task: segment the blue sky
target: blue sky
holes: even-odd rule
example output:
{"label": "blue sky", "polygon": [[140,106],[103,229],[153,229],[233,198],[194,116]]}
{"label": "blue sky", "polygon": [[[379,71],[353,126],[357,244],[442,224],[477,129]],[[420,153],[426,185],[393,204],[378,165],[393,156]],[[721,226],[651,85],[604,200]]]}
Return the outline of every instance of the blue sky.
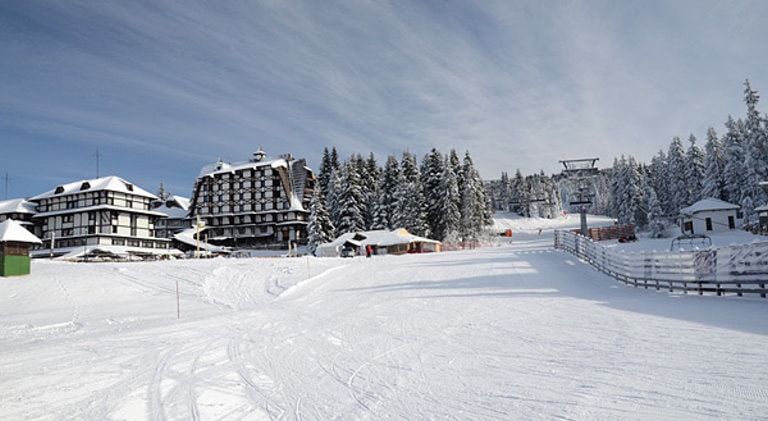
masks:
{"label": "blue sky", "polygon": [[341,157],[374,152],[382,165],[389,154],[400,155],[406,148],[421,158],[429,149],[469,151],[484,179],[498,178],[502,171],[559,173],[561,159],[599,157],[601,167],[608,167],[622,153],[646,162],[676,136],[697,135],[702,146],[708,126],[722,132],[727,115],[744,116],[743,83],[748,77],[754,89],[768,93],[768,2],[739,0],[645,1],[289,1],[22,1],[0,1],[0,176],[9,175],[8,192],[0,183],[4,198],[33,196],[63,183],[96,177],[98,147],[100,175],[119,175],[153,192],[162,181],[168,191],[188,197],[200,168],[220,157],[227,161],[244,161],[260,146],[271,155],[291,153],[318,169],[323,147],[336,147]]}

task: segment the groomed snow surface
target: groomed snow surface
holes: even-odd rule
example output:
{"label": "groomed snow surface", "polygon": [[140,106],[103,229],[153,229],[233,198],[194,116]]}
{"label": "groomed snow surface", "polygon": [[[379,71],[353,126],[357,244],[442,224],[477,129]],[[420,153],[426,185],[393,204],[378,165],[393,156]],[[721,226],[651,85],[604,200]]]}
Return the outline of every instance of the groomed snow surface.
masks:
{"label": "groomed snow surface", "polygon": [[[514,235],[495,247],[421,255],[338,258],[263,258],[84,264],[33,260],[31,276],[0,279],[0,419],[177,420],[230,420],[427,419],[452,420],[567,419],[766,419],[768,410],[768,300],[757,297],[721,297],[673,294],[629,287],[608,278],[566,253],[553,250],[552,227],[578,224],[578,215],[556,220],[509,220]],[[180,315],[177,320],[176,283],[180,291]]]}

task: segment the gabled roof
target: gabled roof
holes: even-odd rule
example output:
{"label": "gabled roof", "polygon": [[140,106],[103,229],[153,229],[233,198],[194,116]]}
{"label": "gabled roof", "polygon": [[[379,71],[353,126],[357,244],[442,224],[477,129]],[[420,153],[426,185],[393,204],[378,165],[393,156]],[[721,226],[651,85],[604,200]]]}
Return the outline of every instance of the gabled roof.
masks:
{"label": "gabled roof", "polygon": [[165,214],[170,218],[182,219],[188,217],[190,203],[190,199],[183,197],[174,195],[163,201],[159,201],[153,202],[153,206],[152,210],[158,212]]}
{"label": "gabled roof", "polygon": [[88,180],[81,180],[58,186],[52,190],[33,197],[28,200],[34,201],[59,196],[69,195],[83,192],[102,191],[113,191],[156,199],[156,196],[137,186],[117,176],[109,176],[100,178]]}
{"label": "gabled roof", "polygon": [[0,201],[0,214],[22,213],[29,214],[36,214],[36,204],[28,201],[24,199],[12,199],[10,200]]}
{"label": "gabled roof", "polygon": [[34,243],[41,244],[42,242],[40,239],[28,231],[18,222],[12,219],[8,219],[0,223],[0,242],[11,242]]}
{"label": "gabled roof", "polygon": [[390,231],[388,230],[379,230],[349,233],[342,235],[328,245],[332,247],[349,243],[353,244],[356,242],[363,246],[369,245],[382,247],[391,246],[397,244],[407,244],[413,242],[435,243],[436,244],[440,243],[439,241],[417,236],[409,233],[406,229],[402,228]]}
{"label": "gabled roof", "polygon": [[220,159],[215,163],[203,166],[198,176],[200,178],[208,176],[213,176],[217,174],[232,173],[238,170],[251,168],[251,169],[264,166],[269,166],[273,168],[282,167],[287,167],[287,162],[284,158],[270,159],[264,159],[264,156],[258,160],[254,160],[229,163]]}
{"label": "gabled roof", "polygon": [[688,207],[681,209],[680,212],[683,215],[692,215],[699,212],[706,211],[731,210],[737,210],[741,207],[715,198],[707,198],[699,201]]}

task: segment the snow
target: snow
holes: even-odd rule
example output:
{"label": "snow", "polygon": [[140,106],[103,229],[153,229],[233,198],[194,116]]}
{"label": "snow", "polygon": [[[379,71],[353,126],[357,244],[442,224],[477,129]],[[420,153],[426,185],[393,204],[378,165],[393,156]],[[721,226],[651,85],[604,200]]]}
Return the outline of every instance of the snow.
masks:
{"label": "snow", "polygon": [[732,210],[737,210],[741,207],[718,199],[712,198],[708,198],[699,201],[688,207],[686,207],[680,210],[680,213],[684,215],[693,215],[696,213],[703,211]]}
{"label": "snow", "polygon": [[[463,251],[369,258],[261,258],[89,264],[34,260],[30,276],[0,280],[0,419],[68,419],[458,419],[485,420],[534,419],[762,419],[768,411],[768,299],[671,294],[633,288],[612,280],[566,253],[553,250],[552,228],[579,226],[578,214],[552,220],[503,219],[497,223],[514,230],[512,238],[499,238],[499,246]],[[180,314],[177,319],[176,284],[180,293]]]}
{"label": "snow", "polygon": [[24,199],[12,199],[8,200],[0,201],[0,215],[5,214],[19,213],[24,214],[36,214],[36,204],[35,204]]}
{"label": "snow", "polygon": [[22,226],[21,223],[11,219],[8,219],[0,223],[0,242],[18,242],[36,244],[42,244],[41,240]]}
{"label": "snow", "polygon": [[59,186],[55,189],[46,192],[33,197],[28,200],[32,201],[36,201],[56,196],[60,196],[76,194],[83,192],[101,191],[105,190],[141,196],[153,199],[158,199],[155,195],[117,176],[108,176],[95,179],[76,181]]}

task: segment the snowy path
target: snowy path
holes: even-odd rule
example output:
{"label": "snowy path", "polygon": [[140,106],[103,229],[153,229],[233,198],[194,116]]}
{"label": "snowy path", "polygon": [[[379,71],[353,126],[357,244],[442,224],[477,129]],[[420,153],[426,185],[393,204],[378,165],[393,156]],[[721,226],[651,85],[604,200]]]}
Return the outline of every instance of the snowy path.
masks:
{"label": "snowy path", "polygon": [[[563,253],[552,250],[550,236],[522,236],[502,247],[428,255],[345,259],[260,259],[80,265],[35,261],[31,277],[0,279],[0,419],[151,419],[155,420],[222,419],[498,419],[758,419],[768,415],[768,301],[755,299],[671,295],[622,286]],[[181,319],[176,321],[175,282],[181,289]]]}

